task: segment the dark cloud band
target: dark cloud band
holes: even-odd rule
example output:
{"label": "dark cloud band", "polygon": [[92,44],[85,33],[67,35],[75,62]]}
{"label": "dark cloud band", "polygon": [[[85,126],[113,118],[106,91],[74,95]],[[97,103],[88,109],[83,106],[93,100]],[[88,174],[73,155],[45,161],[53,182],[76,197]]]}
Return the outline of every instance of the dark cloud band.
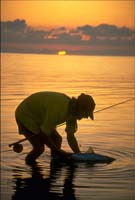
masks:
{"label": "dark cloud band", "polygon": [[[89,25],[79,26],[73,29],[69,29],[63,26],[51,29],[46,28],[41,30],[34,29],[34,28],[27,25],[25,20],[15,19],[17,20],[1,22],[1,34],[2,50],[4,51],[8,50],[7,46],[10,47],[11,52],[13,47],[9,44],[19,45],[24,44],[33,44],[38,45],[43,44],[48,46],[45,48],[42,47],[43,53],[46,53],[48,48],[48,53],[52,52],[51,51],[51,47],[54,43],[54,46],[63,45],[68,45],[71,47],[68,49],[69,53],[82,54],[99,54],[126,55],[134,55],[135,53],[134,49],[135,37],[135,30],[131,29],[127,27],[117,27],[116,25],[102,24],[97,26],[93,26]],[[72,47],[74,46],[78,47],[73,52]],[[48,45],[51,45],[49,49]],[[37,54],[38,52],[38,46],[37,48]],[[31,53],[33,50],[31,47]],[[17,49],[20,51],[20,48]],[[25,52],[25,49],[22,50]]]}

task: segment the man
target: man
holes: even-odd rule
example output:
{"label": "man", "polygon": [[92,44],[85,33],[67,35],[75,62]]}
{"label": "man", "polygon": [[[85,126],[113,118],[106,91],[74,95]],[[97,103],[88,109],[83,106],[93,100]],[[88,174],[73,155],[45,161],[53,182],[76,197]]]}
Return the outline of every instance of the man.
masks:
{"label": "man", "polygon": [[35,161],[44,151],[44,145],[47,145],[51,150],[52,157],[58,154],[65,155],[69,155],[65,151],[61,150],[62,137],[58,133],[56,130],[57,126],[65,122],[66,126],[65,130],[67,134],[67,140],[70,147],[74,153],[79,153],[80,151],[77,141],[74,134],[77,130],[77,120],[81,120],[82,118],[86,118],[90,117],[93,121],[93,112],[95,108],[95,103],[92,97],[86,94],[82,94],[77,98],[71,98],[66,95],[62,93],[54,92],[49,92],[40,92],[33,94],[25,99],[17,108],[15,112],[16,121],[19,129],[19,133],[24,135],[28,139],[31,144],[33,148],[31,152],[27,155],[26,159],[26,163],[31,163]]}

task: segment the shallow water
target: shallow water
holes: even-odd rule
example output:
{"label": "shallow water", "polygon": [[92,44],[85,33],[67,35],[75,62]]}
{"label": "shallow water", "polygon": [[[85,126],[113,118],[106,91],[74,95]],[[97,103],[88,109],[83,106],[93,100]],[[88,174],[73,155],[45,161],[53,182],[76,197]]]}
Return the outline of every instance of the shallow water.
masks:
{"label": "shallow water", "polygon": [[[17,134],[17,128],[14,117],[14,111],[17,105],[26,97],[32,93],[44,90],[64,92],[70,96],[77,96],[82,92],[92,95],[96,102],[96,111],[103,108],[134,97],[134,67],[135,61],[133,57],[109,57],[87,56],[65,56],[45,55],[23,54],[2,54],[1,83],[2,100],[1,103],[1,200],[20,199],[26,199],[33,196],[37,199],[46,199],[89,200],[133,200],[135,197],[135,174],[134,151],[135,144],[134,131],[134,119],[135,104],[134,100],[95,114],[95,121],[85,120],[78,121],[78,131],[76,135],[81,149],[84,153],[91,145],[96,152],[107,155],[115,158],[116,160],[110,164],[80,164],[70,165],[50,163],[50,151],[46,147],[46,151],[37,161],[37,165],[31,167],[26,165],[24,159],[31,147],[27,141],[23,143],[24,149],[22,153],[17,154],[7,145],[24,137]],[[66,135],[64,131],[65,125],[57,128],[63,137],[63,149],[70,151],[66,139]]]}

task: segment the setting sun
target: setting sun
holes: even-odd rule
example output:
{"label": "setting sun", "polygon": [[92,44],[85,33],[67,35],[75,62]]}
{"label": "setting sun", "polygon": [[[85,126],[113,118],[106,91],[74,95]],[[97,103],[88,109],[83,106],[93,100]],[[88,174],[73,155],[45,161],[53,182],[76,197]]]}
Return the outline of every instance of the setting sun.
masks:
{"label": "setting sun", "polygon": [[59,50],[58,55],[66,55],[68,53],[65,51],[60,51]]}

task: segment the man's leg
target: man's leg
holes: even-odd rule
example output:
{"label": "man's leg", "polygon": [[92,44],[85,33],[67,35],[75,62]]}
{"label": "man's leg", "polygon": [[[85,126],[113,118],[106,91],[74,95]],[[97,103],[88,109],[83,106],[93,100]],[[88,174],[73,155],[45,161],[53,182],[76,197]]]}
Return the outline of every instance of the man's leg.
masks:
{"label": "man's leg", "polygon": [[33,148],[32,151],[30,151],[26,157],[26,163],[30,163],[29,164],[34,162],[44,151],[44,141],[43,141],[41,136],[40,135],[40,134],[35,135],[30,131],[21,123],[20,122],[18,123],[19,133],[24,135],[31,144]]}
{"label": "man's leg", "polygon": [[35,161],[44,151],[45,147],[44,148],[44,144],[41,138],[40,139],[40,135],[36,135],[31,138],[27,138],[26,134],[25,136],[29,141],[31,144],[33,148],[31,152],[29,152],[28,156],[27,154],[25,161],[26,159],[26,163],[31,163]]}
{"label": "man's leg", "polygon": [[[62,139],[62,138],[56,130],[54,130],[54,131],[51,135],[51,139],[55,145],[58,149],[61,149]],[[51,155],[54,157],[59,154],[54,150],[51,150]]]}

